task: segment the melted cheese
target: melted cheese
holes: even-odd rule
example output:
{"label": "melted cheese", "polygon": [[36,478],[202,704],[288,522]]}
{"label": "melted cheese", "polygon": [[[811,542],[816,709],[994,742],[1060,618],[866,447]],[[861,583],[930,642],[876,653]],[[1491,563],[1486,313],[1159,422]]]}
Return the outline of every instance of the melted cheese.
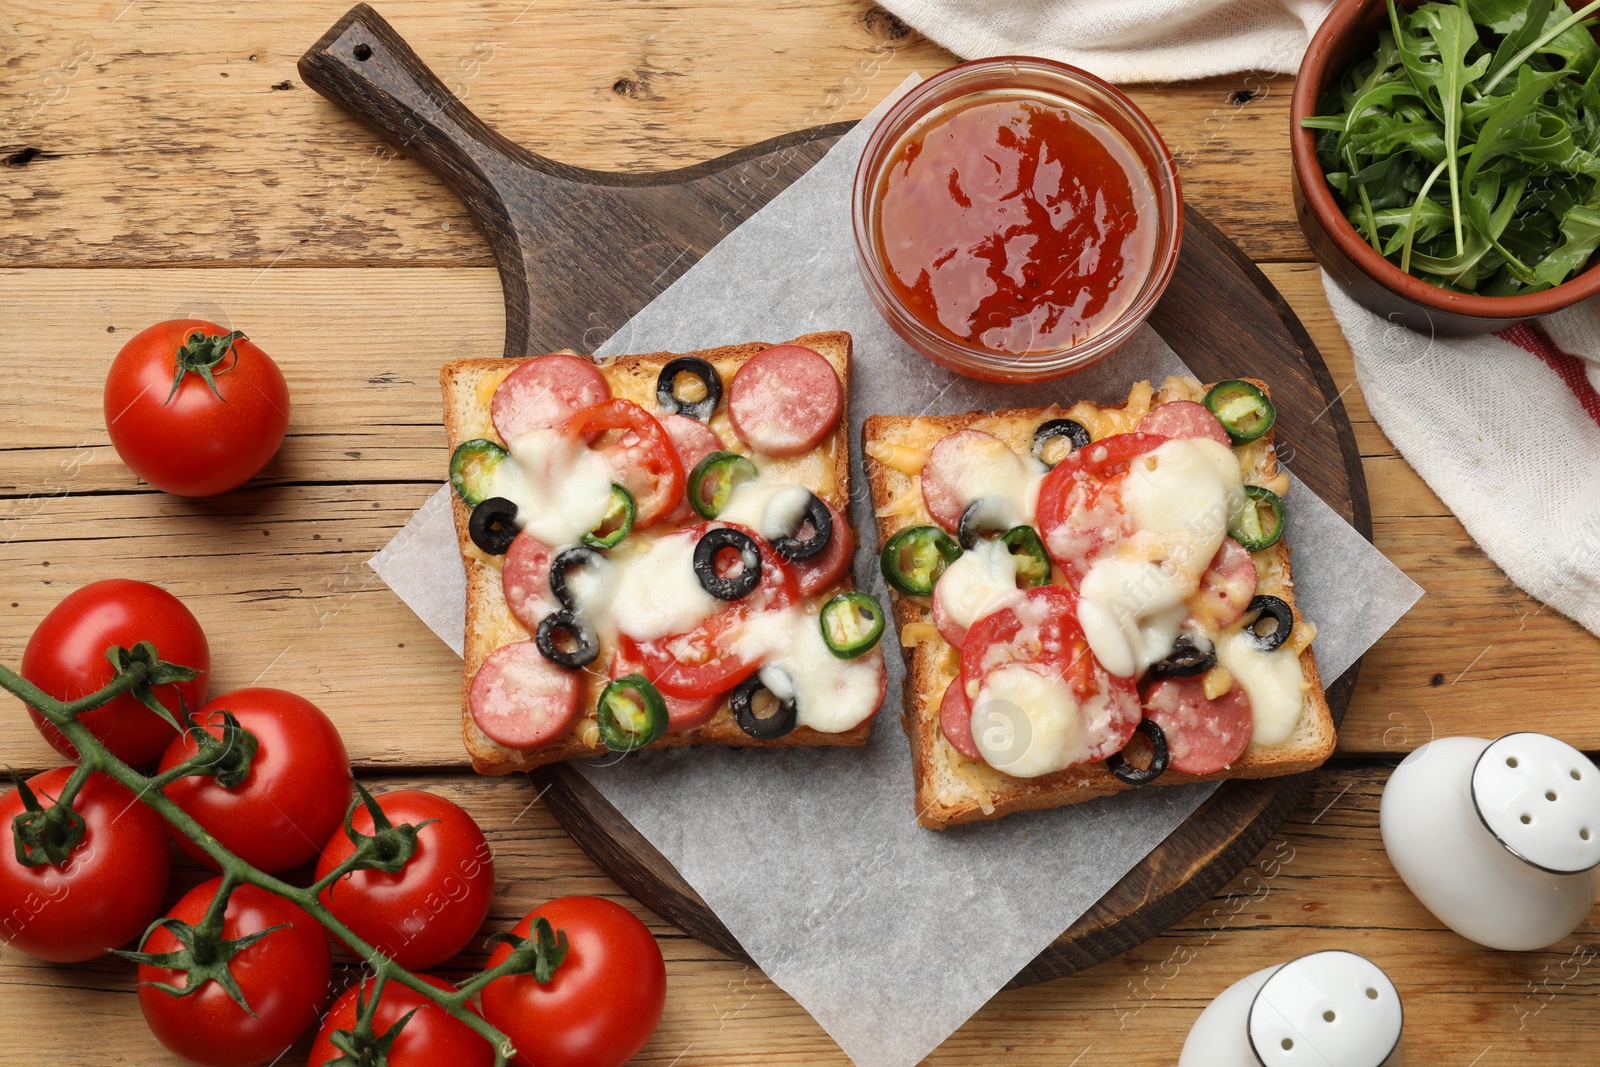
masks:
{"label": "melted cheese", "polygon": [[807,486],[788,483],[769,483],[764,474],[761,479],[737,486],[731,499],[718,515],[719,520],[753,529],[770,542],[779,538],[792,536],[801,524],[812,495]]}
{"label": "melted cheese", "polygon": [[1028,778],[1047,774],[1084,761],[1088,754],[1088,735],[1084,722],[1086,709],[1081,709],[1069,685],[1058,676],[1042,674],[1024,665],[1011,665],[989,672],[973,704],[972,729],[975,743],[986,764],[1015,777]]}
{"label": "melted cheese", "polygon": [[914,478],[910,488],[898,497],[875,511],[875,517],[915,516],[924,505],[921,492],[920,479]]}
{"label": "melted cheese", "polygon": [[970,445],[961,449],[952,462],[941,471],[948,486],[955,494],[963,509],[980,500],[988,501],[990,508],[988,519],[1005,527],[1035,523],[1040,486],[1047,470],[1043,464],[1029,457],[1024,458],[998,439],[973,436]]}
{"label": "melted cheese", "polygon": [[881,699],[885,666],[880,647],[852,661],[835,657],[822,638],[818,612],[796,606],[780,611],[769,611],[750,618],[733,638],[731,647],[742,657],[764,661],[759,673],[760,682],[777,697],[795,701],[797,724],[825,733],[840,733],[852,729],[875,713]]}
{"label": "melted cheese", "polygon": [[900,628],[899,635],[900,644],[904,648],[911,648],[921,641],[929,641],[941,638],[938,632],[931,622],[919,621],[910,623]]}
{"label": "melted cheese", "polygon": [[1225,667],[1214,667],[1205,674],[1202,680],[1203,691],[1207,699],[1215,700],[1226,694],[1234,686],[1234,680],[1231,674]]}
{"label": "melted cheese", "polygon": [[1154,391],[1148,381],[1140,381],[1132,387],[1127,404],[1119,408],[1103,408],[1089,401],[1080,401],[1065,412],[1065,417],[1077,422],[1087,430],[1093,440],[1133,431],[1149,411]]}
{"label": "melted cheese", "polygon": [[1188,602],[1226,535],[1228,521],[1243,501],[1243,480],[1230,448],[1204,439],[1171,440],[1134,462],[1121,486],[1121,506],[1134,531],[1092,564],[1080,585],[1079,620],[1095,656],[1110,673],[1132,678],[1169,654],[1189,614]]}
{"label": "melted cheese", "polygon": [[1016,584],[1017,558],[1001,540],[980,541],[972,550],[964,553],[943,572],[935,588],[934,596],[944,614],[954,623],[965,630],[978,620],[1021,596]]}
{"label": "melted cheese", "polygon": [[519,522],[534,538],[553,546],[573,544],[600,524],[610,508],[613,478],[611,467],[602,455],[554,429],[536,429],[520,436],[508,446],[512,462],[502,462],[495,468],[489,495],[507,498],[517,505]]}
{"label": "melted cheese", "polygon": [[907,476],[912,476],[920,474],[927,461],[930,447],[918,447],[879,440],[872,440],[865,445],[865,452],[871,458]]}
{"label": "melted cheese", "polygon": [[694,538],[680,535],[657,539],[631,538],[623,543],[630,551],[614,554],[607,569],[613,574],[593,592],[578,582],[583,571],[574,572],[569,580],[576,600],[592,618],[608,618],[617,631],[641,641],[689,631],[724,606],[701,585],[693,570]]}
{"label": "melted cheese", "polygon": [[1252,744],[1267,747],[1281,746],[1291,739],[1300,720],[1305,693],[1309,688],[1296,653],[1287,644],[1271,652],[1262,651],[1255,636],[1240,624],[1236,624],[1218,638],[1216,650],[1219,665],[1227,670],[1243,689],[1250,701],[1254,725]]}

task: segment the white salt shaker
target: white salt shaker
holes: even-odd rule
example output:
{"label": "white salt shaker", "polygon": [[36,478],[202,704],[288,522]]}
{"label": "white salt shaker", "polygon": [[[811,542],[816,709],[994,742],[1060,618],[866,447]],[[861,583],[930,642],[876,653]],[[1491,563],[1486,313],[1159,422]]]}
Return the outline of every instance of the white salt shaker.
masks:
{"label": "white salt shaker", "polygon": [[1401,1067],[1403,1060],[1402,1035],[1403,1011],[1398,992],[1381,968],[1355,953],[1334,950],[1319,952],[1255,972],[1226,989],[1208,1006],[1193,1026],[1180,1054],[1179,1067]]}
{"label": "white salt shaker", "polygon": [[1600,771],[1577,749],[1551,736],[1523,731],[1491,741],[1469,737],[1440,738],[1418,748],[1392,773],[1383,793],[1379,824],[1390,860],[1410,890],[1429,911],[1462,936],[1490,948],[1519,951],[1541,949],[1562,940],[1586,919],[1600,886]]}

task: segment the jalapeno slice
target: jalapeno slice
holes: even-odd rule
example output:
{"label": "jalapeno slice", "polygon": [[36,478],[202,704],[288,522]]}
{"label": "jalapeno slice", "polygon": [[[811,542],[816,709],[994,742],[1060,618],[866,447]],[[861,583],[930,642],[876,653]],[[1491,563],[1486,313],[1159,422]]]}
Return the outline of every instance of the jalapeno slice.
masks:
{"label": "jalapeno slice", "polygon": [[597,715],[600,740],[609,751],[628,752],[645,747],[661,737],[666,732],[669,716],[662,693],[642,674],[634,672],[609,683],[602,692],[597,703]]}
{"label": "jalapeno slice", "polygon": [[922,596],[931,595],[934,585],[946,567],[962,555],[960,545],[938,526],[913,526],[896,534],[885,545],[880,556],[880,567],[885,578],[894,589],[906,595]]}
{"label": "jalapeno slice", "polygon": [[459,444],[452,455],[450,467],[450,483],[466,503],[474,507],[492,496],[494,472],[498,466],[509,458],[507,451],[495,442],[485,439],[474,439]]}
{"label": "jalapeno slice", "polygon": [[1215,414],[1236,446],[1258,439],[1270,430],[1276,421],[1275,407],[1267,396],[1256,386],[1242,380],[1228,380],[1215,384],[1204,398],[1204,405]]}
{"label": "jalapeno slice", "polygon": [[877,599],[869,594],[857,590],[837,595],[824,606],[819,615],[819,623],[825,644],[836,657],[847,660],[858,658],[877,645],[885,629],[885,615]]}
{"label": "jalapeno slice", "polygon": [[759,474],[753,463],[747,458],[734,452],[713,452],[695,466],[688,479],[688,499],[695,512],[708,519],[715,519],[727,505],[738,485],[757,479]]}
{"label": "jalapeno slice", "polygon": [[581,539],[584,545],[599,549],[608,549],[614,547],[627,537],[634,526],[637,514],[637,505],[631,493],[618,483],[612,483],[611,499],[606,515],[594,530],[583,535]]}
{"label": "jalapeno slice", "polygon": [[1239,513],[1229,522],[1228,534],[1250,551],[1260,551],[1277,543],[1283,536],[1286,519],[1285,507],[1280,497],[1262,486],[1246,485],[1245,499]]}
{"label": "jalapeno slice", "polygon": [[1038,534],[1032,526],[1019,525],[1007,530],[1000,539],[1016,559],[1017,578],[1023,588],[1041,587],[1050,584],[1052,576],[1052,567],[1050,557]]}

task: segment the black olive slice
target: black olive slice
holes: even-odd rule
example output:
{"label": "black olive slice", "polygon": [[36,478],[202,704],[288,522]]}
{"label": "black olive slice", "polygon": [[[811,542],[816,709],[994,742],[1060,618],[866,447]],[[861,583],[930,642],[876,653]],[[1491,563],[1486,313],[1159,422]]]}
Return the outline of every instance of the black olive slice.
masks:
{"label": "black olive slice", "polygon": [[[1293,609],[1282,599],[1268,595],[1256,595],[1248,606],[1246,614],[1256,616],[1245,627],[1255,638],[1260,649],[1265,652],[1275,651],[1287,641],[1294,626]],[[1263,633],[1260,628],[1261,623],[1268,620],[1274,624],[1270,631]]]}
{"label": "black olive slice", "polygon": [[469,523],[469,533],[472,541],[480,549],[489,555],[501,555],[508,551],[518,532],[518,528],[515,521],[518,509],[515,503],[505,498],[491,496],[477,504],[472,511]]}
{"label": "black olive slice", "polygon": [[[808,503],[798,526],[788,535],[773,539],[771,543],[775,551],[786,558],[793,560],[805,560],[813,558],[822,553],[831,540],[833,531],[832,517],[827,505],[814,493],[810,493]],[[799,536],[809,526],[812,530],[810,536],[803,539]]]}
{"label": "black olive slice", "polygon": [[575,600],[567,584],[567,577],[575,569],[601,566],[607,562],[604,556],[594,549],[584,546],[575,546],[566,549],[557,554],[551,564],[549,583],[552,595],[567,611],[575,613],[578,609]]}
{"label": "black olive slice", "polygon": [[1052,466],[1045,458],[1045,453],[1052,439],[1061,438],[1069,443],[1068,453],[1087,446],[1091,443],[1091,437],[1086,428],[1074,420],[1061,418],[1049,420],[1039,426],[1035,431],[1032,448],[1033,457]]}
{"label": "black olive slice", "polygon": [[958,541],[964,550],[972,550],[979,540],[991,535],[1001,535],[1012,527],[1002,514],[1004,507],[1003,502],[985,496],[974,502],[964,510],[958,524]]}
{"label": "black olive slice", "polygon": [[[706,360],[691,356],[682,356],[669,361],[661,370],[656,389],[658,407],[665,412],[678,414],[704,422],[708,422],[721,400],[723,393],[722,381],[716,369]],[[703,382],[706,396],[696,401],[687,401],[677,397],[676,386],[678,374],[687,373]]]}
{"label": "black olive slice", "polygon": [[1120,780],[1131,785],[1143,785],[1155,781],[1169,768],[1169,750],[1164,732],[1159,725],[1150,719],[1142,719],[1136,731],[1144,734],[1150,745],[1153,754],[1149,765],[1142,769],[1127,761],[1121,753],[1115,753],[1105,759],[1107,769]]}
{"label": "black olive slice", "polygon": [[[752,593],[760,582],[762,566],[759,548],[753,538],[741,531],[730,527],[721,527],[708,531],[694,547],[693,568],[702,587],[713,596],[726,601],[736,601]],[[722,552],[732,549],[740,554],[742,567],[728,578],[720,574],[717,565]]]}
{"label": "black olive slice", "polygon": [[572,611],[562,610],[548,615],[540,622],[535,637],[536,646],[541,654],[552,663],[571,669],[579,669],[587,666],[598,657],[600,650],[598,636],[592,627]]}
{"label": "black olive slice", "polygon": [[1182,633],[1176,640],[1172,650],[1167,657],[1151,666],[1148,673],[1149,677],[1157,679],[1190,677],[1205,673],[1217,664],[1214,649],[1202,651],[1195,644],[1191,635]]}
{"label": "black olive slice", "polygon": [[[797,709],[793,699],[780,699],[760,681],[759,672],[747,679],[734,689],[730,696],[730,704],[738,725],[749,735],[760,740],[772,740],[790,733],[797,725]],[[775,709],[764,715],[757,714],[756,704],[758,695],[764,691],[768,694]]]}

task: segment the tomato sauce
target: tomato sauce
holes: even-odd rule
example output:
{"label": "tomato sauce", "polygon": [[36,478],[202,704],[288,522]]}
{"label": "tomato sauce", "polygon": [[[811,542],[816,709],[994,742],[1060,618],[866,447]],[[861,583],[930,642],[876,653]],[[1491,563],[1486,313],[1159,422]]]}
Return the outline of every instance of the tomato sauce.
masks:
{"label": "tomato sauce", "polygon": [[1160,227],[1152,182],[1132,150],[1114,130],[1090,114],[1037,98],[991,96],[934,116],[910,132],[891,157],[883,179],[876,235],[891,287],[926,327],[957,342],[1015,355],[1066,349],[1109,327],[1136,299],[1153,266]]}

